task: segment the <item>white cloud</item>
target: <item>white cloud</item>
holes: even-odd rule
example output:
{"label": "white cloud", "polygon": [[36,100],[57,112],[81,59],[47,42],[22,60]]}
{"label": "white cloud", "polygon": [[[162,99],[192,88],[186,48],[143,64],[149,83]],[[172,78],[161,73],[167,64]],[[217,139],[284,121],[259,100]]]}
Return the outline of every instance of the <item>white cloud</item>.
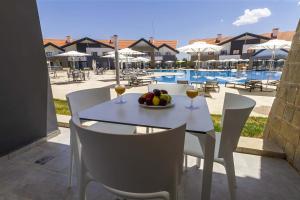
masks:
{"label": "white cloud", "polygon": [[298,6],[300,6],[300,0],[298,3]]}
{"label": "white cloud", "polygon": [[244,25],[257,23],[261,18],[269,17],[271,15],[271,11],[267,8],[259,8],[257,9],[251,9],[253,10],[247,9],[245,10],[243,15],[238,17],[238,19],[232,23],[234,24],[232,25],[239,26]]}
{"label": "white cloud", "polygon": [[223,23],[224,21],[224,19],[220,19],[220,22]]}

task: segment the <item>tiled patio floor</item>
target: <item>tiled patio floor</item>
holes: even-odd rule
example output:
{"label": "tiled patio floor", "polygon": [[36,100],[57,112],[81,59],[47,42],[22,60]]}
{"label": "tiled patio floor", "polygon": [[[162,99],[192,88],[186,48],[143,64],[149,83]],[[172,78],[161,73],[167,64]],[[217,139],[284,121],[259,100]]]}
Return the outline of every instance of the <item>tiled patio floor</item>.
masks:
{"label": "tiled patio floor", "polygon": [[[70,189],[67,188],[67,175],[69,159],[69,129],[61,128],[62,134],[53,138],[46,143],[37,146],[8,160],[0,159],[0,200],[27,200],[31,199],[38,200],[66,200],[77,199],[77,191],[75,186]],[[276,200],[299,200],[300,194],[300,176],[285,160],[236,153],[235,158],[237,181],[237,199],[246,200]],[[182,199],[189,200],[199,200],[201,191],[201,170],[197,170],[194,166],[196,160],[189,158],[189,170],[184,173],[182,188]],[[220,164],[215,164],[214,168],[212,192],[212,199],[217,200],[229,199],[226,176],[224,168]],[[116,199],[116,197],[105,191],[100,184],[94,183],[89,185],[87,193],[88,200],[105,200]],[[42,165],[34,162],[43,157],[49,158],[48,162]]]}

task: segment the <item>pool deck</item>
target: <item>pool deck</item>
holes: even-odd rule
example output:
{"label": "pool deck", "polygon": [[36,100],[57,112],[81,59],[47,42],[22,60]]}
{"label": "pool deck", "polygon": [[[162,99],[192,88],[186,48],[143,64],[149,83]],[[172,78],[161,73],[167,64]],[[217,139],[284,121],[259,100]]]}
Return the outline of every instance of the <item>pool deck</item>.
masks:
{"label": "pool deck", "polygon": [[[210,92],[211,97],[206,98],[208,103],[209,109],[212,114],[221,114],[222,110],[223,102],[226,91],[227,92],[244,95],[253,99],[256,101],[256,106],[250,116],[256,116],[267,117],[269,113],[271,107],[276,93],[274,87],[264,88],[264,93],[257,90],[250,92],[242,88],[243,87],[237,88],[226,87],[223,85],[221,85],[219,93],[214,91]],[[59,99],[66,99],[66,94],[74,91],[93,88],[98,88],[107,86],[111,86],[115,84],[115,75],[113,71],[109,71],[102,75],[94,75],[93,71],[90,74],[90,79],[85,81],[79,82],[68,82],[65,70],[57,73],[58,78],[54,78],[50,74],[53,97]],[[139,87],[131,87],[126,90],[127,93],[143,93],[147,92],[147,86],[141,86]],[[154,75],[142,77],[145,78],[149,78],[153,76],[170,75],[170,76],[176,74],[176,73],[155,72]],[[112,86],[111,93],[112,98],[117,97]],[[121,84],[126,84],[129,82],[121,80]]]}

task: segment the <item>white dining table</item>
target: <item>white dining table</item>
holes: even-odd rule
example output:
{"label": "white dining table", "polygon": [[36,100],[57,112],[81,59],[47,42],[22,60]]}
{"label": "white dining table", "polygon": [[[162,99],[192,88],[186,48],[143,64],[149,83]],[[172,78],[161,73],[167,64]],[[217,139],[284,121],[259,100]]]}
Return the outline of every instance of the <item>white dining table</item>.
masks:
{"label": "white dining table", "polygon": [[189,105],[190,101],[187,96],[179,95],[172,95],[172,103],[174,103],[173,107],[161,109],[155,109],[145,108],[139,105],[138,100],[141,94],[133,93],[129,93],[122,96],[126,102],[122,104],[117,104],[118,99],[113,99],[109,101],[102,103],[84,110],[78,113],[80,120],[86,120],[122,124],[155,128],[170,129],[174,128],[186,123],[186,131],[198,136],[205,134],[207,135],[203,149],[205,159],[204,162],[202,184],[201,200],[206,200],[210,199],[212,179],[212,172],[214,156],[215,136],[213,123],[211,119],[206,100],[202,95],[194,99],[194,106],[199,107],[196,109],[187,109],[186,106]]}

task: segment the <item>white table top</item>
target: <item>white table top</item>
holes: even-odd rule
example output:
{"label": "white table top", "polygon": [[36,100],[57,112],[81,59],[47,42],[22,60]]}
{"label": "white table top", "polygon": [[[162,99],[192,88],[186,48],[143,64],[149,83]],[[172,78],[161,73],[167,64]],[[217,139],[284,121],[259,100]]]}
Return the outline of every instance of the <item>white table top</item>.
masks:
{"label": "white table top", "polygon": [[190,110],[185,107],[191,103],[187,96],[176,95],[172,95],[172,101],[175,105],[174,107],[162,109],[156,109],[142,108],[137,101],[141,94],[132,93],[130,94],[126,94],[122,97],[127,102],[123,104],[116,104],[116,99],[109,101],[100,104],[79,112],[80,119],[85,120],[89,120],[113,123],[140,126],[169,129],[177,127],[185,122],[187,125],[186,130],[190,132],[205,133],[214,129],[213,125],[205,98],[201,96],[194,99],[194,105],[199,107],[198,109]]}

